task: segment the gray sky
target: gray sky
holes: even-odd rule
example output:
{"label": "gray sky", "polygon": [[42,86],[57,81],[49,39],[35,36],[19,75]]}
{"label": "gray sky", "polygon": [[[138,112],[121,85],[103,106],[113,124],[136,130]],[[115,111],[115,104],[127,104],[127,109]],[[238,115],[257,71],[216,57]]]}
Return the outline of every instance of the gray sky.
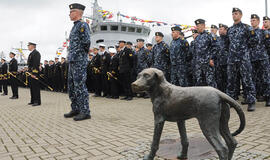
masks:
{"label": "gray sky", "polygon": [[[40,52],[42,56],[42,60],[47,59],[51,59],[55,57],[57,48],[62,46],[65,39],[65,31],[70,31],[73,24],[69,19],[69,10],[68,5],[76,2],[86,5],[85,14],[90,15],[91,13],[91,3],[95,0],[0,0],[0,7],[1,12],[0,17],[1,21],[0,30],[0,51],[4,51],[6,55],[10,51],[12,47],[20,47],[20,41],[24,41],[24,49],[28,41],[36,42],[38,44],[37,48]],[[98,0],[99,5],[103,7],[104,10],[112,11],[115,15],[119,11],[123,14],[130,16],[135,16],[142,19],[161,21],[171,24],[175,23],[180,24],[194,25],[194,20],[201,18],[205,19],[208,26],[212,24],[224,23],[230,26],[232,25],[232,20],[231,15],[232,7],[239,7],[244,13],[242,21],[245,23],[250,24],[250,15],[254,13],[258,14],[262,18],[265,14],[265,0],[184,0],[128,0]],[[152,31],[164,31],[164,27],[155,27]],[[169,33],[169,28],[165,26],[165,31]]]}

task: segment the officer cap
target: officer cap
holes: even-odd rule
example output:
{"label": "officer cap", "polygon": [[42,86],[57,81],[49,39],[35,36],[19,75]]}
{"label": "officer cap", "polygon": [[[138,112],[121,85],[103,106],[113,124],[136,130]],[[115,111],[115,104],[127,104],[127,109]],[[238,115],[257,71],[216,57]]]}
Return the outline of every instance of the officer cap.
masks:
{"label": "officer cap", "polygon": [[107,46],[104,44],[99,44],[99,47],[105,48]]}
{"label": "officer cap", "polygon": [[128,41],[127,44],[128,45],[133,45],[132,42]]}
{"label": "officer cap", "polygon": [[100,49],[96,46],[94,46],[93,49],[95,49],[99,50]]}
{"label": "officer cap", "polygon": [[140,38],[135,41],[137,42],[144,42],[146,40]]}
{"label": "officer cap", "polygon": [[182,29],[178,26],[174,26],[176,27],[172,27],[171,30],[172,31],[180,31],[180,33]]}
{"label": "officer cap", "polygon": [[215,25],[211,25],[211,28],[213,29],[217,29],[219,28]]}
{"label": "officer cap", "polygon": [[251,19],[255,18],[259,20],[261,18],[256,14],[251,14]]}
{"label": "officer cap", "polygon": [[55,57],[55,59],[59,59],[59,57]]}
{"label": "officer cap", "polygon": [[163,36],[165,35],[161,32],[155,32],[155,36],[165,37]]}
{"label": "officer cap", "polygon": [[115,47],[113,46],[108,46],[108,49],[113,48]]}
{"label": "officer cap", "polygon": [[270,20],[270,18],[268,16],[264,16],[263,19],[264,20]]}
{"label": "officer cap", "polygon": [[122,40],[120,40],[119,43],[126,43],[126,41]]}
{"label": "officer cap", "polygon": [[198,19],[196,20],[195,21],[195,25],[201,24],[205,24],[205,20],[203,19]]}
{"label": "officer cap", "polygon": [[236,12],[240,12],[242,15],[242,10],[238,8],[234,7],[232,10],[232,13]]}
{"label": "officer cap", "polygon": [[220,23],[219,25],[219,29],[220,28],[224,27],[226,30],[228,27],[228,26],[224,24]]}
{"label": "officer cap", "polygon": [[32,45],[36,46],[37,44],[32,42],[28,42],[28,46],[31,45]]}
{"label": "officer cap", "polygon": [[109,51],[111,53],[117,53],[116,49],[114,48],[110,48]]}
{"label": "officer cap", "polygon": [[74,3],[69,5],[70,10],[74,9],[78,9],[84,11],[85,10],[85,6],[81,4],[77,3]]}
{"label": "officer cap", "polygon": [[147,42],[146,47],[150,46],[154,46],[153,45],[152,43],[148,43]]}
{"label": "officer cap", "polygon": [[12,53],[15,57],[16,54],[14,52],[10,52],[11,55]]}

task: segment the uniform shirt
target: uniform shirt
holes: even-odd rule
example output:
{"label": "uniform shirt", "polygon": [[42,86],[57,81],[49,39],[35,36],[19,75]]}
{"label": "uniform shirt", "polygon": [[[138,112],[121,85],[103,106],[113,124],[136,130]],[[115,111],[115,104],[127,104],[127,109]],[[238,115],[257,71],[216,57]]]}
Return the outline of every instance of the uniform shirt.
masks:
{"label": "uniform shirt", "polygon": [[29,54],[27,63],[29,71],[33,73],[31,74],[37,74],[39,73],[39,69],[41,56],[39,52],[35,49]]}
{"label": "uniform shirt", "polygon": [[147,53],[144,47],[140,48],[135,54],[137,55],[137,64],[136,69],[137,67],[137,73],[141,72],[142,70],[148,68],[149,57],[148,52]]}
{"label": "uniform shirt", "polygon": [[217,65],[226,65],[228,60],[229,48],[229,39],[227,35],[220,35],[220,38],[218,39],[219,47],[220,50],[218,51],[217,55],[216,59],[217,57]]}
{"label": "uniform shirt", "polygon": [[209,61],[212,59],[215,59],[216,53],[218,49],[217,42],[215,37],[212,37],[211,33],[207,32],[208,31],[203,31],[203,32],[198,34],[198,35],[194,41],[194,55],[196,60],[196,64],[197,63],[205,64],[210,62]]}
{"label": "uniform shirt", "polygon": [[166,71],[168,69],[170,62],[170,55],[168,43],[167,45],[163,40],[162,42],[155,44],[152,50],[152,67],[155,68],[159,69],[163,71]]}
{"label": "uniform shirt", "polygon": [[189,44],[185,39],[177,38],[179,39],[172,40],[170,46],[170,61],[172,66],[174,66],[185,65],[186,63],[186,57],[188,54],[189,48]]}
{"label": "uniform shirt", "polygon": [[252,45],[252,41],[249,39],[254,36],[255,36],[255,33],[250,29],[248,25],[241,22],[237,24],[235,24],[228,29],[227,34],[229,38],[229,50],[228,63],[232,63],[243,60],[249,60],[249,46]]}
{"label": "uniform shirt", "polygon": [[265,39],[264,43],[269,57],[270,55],[270,29],[266,30],[264,30],[264,35]]}
{"label": "uniform shirt", "polygon": [[79,20],[74,22],[74,25],[70,33],[69,40],[70,40],[70,44],[68,50],[68,62],[74,62],[83,61],[87,61],[89,48],[90,46],[90,32],[89,25],[81,20]]}
{"label": "uniform shirt", "polygon": [[125,47],[120,51],[119,56],[119,73],[124,73],[131,72],[131,70],[132,70],[134,66],[133,65],[134,63],[133,54],[132,50],[126,47]]}
{"label": "uniform shirt", "polygon": [[9,64],[9,72],[17,72],[18,68],[17,60],[14,58],[13,57]]}
{"label": "uniform shirt", "polygon": [[101,56],[101,72],[105,74],[107,73],[109,69],[110,61],[111,57],[110,59],[110,54],[109,53],[105,51]]}
{"label": "uniform shirt", "polygon": [[268,57],[265,44],[266,38],[264,31],[264,30],[258,28],[254,30],[255,34],[255,36],[251,37],[251,39],[252,41],[255,37],[254,43],[255,44],[250,47],[250,59],[252,62],[255,61],[261,60],[268,59]]}

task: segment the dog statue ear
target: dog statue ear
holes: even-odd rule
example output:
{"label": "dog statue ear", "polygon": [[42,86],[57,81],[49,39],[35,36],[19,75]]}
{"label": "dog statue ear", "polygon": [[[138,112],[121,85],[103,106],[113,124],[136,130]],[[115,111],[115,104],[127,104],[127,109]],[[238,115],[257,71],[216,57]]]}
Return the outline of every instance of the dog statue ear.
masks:
{"label": "dog statue ear", "polygon": [[164,80],[164,75],[162,71],[157,69],[155,71],[155,75],[158,81],[160,82]]}

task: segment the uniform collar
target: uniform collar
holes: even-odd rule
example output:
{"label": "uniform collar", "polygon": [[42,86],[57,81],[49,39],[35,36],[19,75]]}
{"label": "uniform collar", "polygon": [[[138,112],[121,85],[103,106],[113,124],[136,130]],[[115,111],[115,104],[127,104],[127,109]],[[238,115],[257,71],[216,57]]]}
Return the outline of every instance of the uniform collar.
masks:
{"label": "uniform collar", "polygon": [[81,20],[82,19],[75,21],[74,20],[74,24],[76,24],[80,22]]}

